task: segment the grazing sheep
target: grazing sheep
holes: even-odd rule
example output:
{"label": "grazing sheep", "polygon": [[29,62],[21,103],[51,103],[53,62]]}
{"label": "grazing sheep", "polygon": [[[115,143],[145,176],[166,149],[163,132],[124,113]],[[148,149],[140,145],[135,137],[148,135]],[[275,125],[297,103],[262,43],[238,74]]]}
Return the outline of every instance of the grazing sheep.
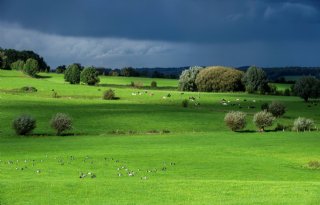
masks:
{"label": "grazing sheep", "polygon": [[224,106],[226,106],[229,105],[225,102],[221,104]]}

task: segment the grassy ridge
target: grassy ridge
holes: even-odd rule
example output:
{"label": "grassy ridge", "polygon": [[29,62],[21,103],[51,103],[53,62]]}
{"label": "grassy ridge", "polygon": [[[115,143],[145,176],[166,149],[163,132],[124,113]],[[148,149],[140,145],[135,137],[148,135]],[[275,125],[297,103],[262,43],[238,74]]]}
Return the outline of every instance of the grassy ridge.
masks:
{"label": "grassy ridge", "polygon": [[[275,132],[257,133],[251,121],[253,113],[259,110],[262,103],[275,100],[283,102],[288,108],[284,117],[275,121],[285,124],[292,124],[293,119],[299,116],[313,118],[319,127],[320,118],[318,105],[309,105],[294,97],[249,95],[242,93],[183,93],[166,89],[170,86],[173,90],[177,85],[177,81],[173,80],[157,79],[159,90],[134,89],[126,85],[133,81],[139,81],[148,86],[153,79],[141,78],[101,77],[102,86],[71,85],[64,83],[62,75],[52,74],[42,74],[42,79],[32,79],[17,72],[0,70],[0,204],[163,204],[319,204],[320,184],[320,171],[308,168],[307,163],[312,160],[319,160],[319,132],[296,133],[292,132]],[[49,119],[57,112],[68,112],[74,119],[74,136],[56,137],[49,126]],[[17,137],[11,128],[11,120],[22,113],[29,113],[37,119],[37,127],[32,137]],[[248,113],[248,131],[236,133],[229,131],[222,120],[228,110],[241,110]],[[103,90],[113,88],[121,100],[109,101],[101,100]],[[182,108],[181,101],[191,96],[196,97],[201,106],[196,106],[191,102],[190,107]],[[35,93],[15,92],[19,88],[26,85],[36,87],[39,91]],[[96,178],[79,179],[80,173],[94,172]],[[224,106],[220,104],[221,99],[229,100],[237,106]],[[52,89],[58,92],[59,98],[51,98]],[[135,172],[135,176],[129,177],[125,168]],[[170,130],[169,134],[159,134],[164,130]],[[169,92],[172,97],[163,99]],[[149,133],[154,130],[161,132],[157,134]],[[118,130],[121,134],[112,134]]]}

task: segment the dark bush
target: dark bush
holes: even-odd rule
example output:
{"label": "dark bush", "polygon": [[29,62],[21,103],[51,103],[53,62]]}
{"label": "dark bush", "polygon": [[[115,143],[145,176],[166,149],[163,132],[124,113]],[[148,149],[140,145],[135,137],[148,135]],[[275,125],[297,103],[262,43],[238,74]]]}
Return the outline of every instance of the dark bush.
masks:
{"label": "dark bush", "polygon": [[264,110],[268,110],[269,106],[269,104],[267,103],[263,103],[261,106],[261,110],[263,111]]}
{"label": "dark bush", "polygon": [[188,107],[189,104],[189,100],[188,99],[184,99],[182,102],[182,107],[186,107],[184,108]]}
{"label": "dark bush", "polygon": [[112,100],[116,99],[115,94],[115,92],[111,89],[108,90],[103,93],[103,99],[106,100]]}
{"label": "dark bush", "polygon": [[62,113],[57,113],[57,114],[53,116],[50,122],[51,127],[56,130],[56,134],[59,135],[61,135],[61,133],[67,130],[68,130],[72,129],[72,120],[69,116],[69,115]]}
{"label": "dark bush", "polygon": [[157,86],[157,82],[156,81],[152,81],[150,85],[152,89],[153,88],[156,88]]}
{"label": "dark bush", "polygon": [[81,72],[80,77],[81,82],[82,82],[89,85],[95,85],[100,82],[100,80],[98,76],[98,73],[96,69],[92,67],[87,67],[89,68],[86,68]]}
{"label": "dark bush", "polygon": [[268,112],[272,113],[272,115],[278,118],[279,117],[283,115],[284,115],[284,114],[286,110],[285,104],[284,106],[283,104],[279,102],[275,102],[275,101],[271,103],[268,107]]}
{"label": "dark bush", "polygon": [[37,89],[35,87],[29,86],[25,86],[20,89],[22,92],[37,92]]}
{"label": "dark bush", "polygon": [[22,115],[18,117],[13,121],[13,129],[15,130],[16,134],[21,135],[26,135],[32,132],[36,127],[36,120],[30,116],[28,115]]}
{"label": "dark bush", "polygon": [[73,65],[69,65],[67,69],[66,69],[64,73],[64,77],[65,81],[70,83],[71,84],[79,84],[80,82],[80,73],[81,68],[79,64],[71,64]]}
{"label": "dark bush", "polygon": [[198,91],[213,92],[224,92],[243,91],[244,89],[244,85],[243,85],[241,80],[243,75],[243,72],[232,68],[217,66],[213,67],[209,67],[200,70],[195,81]]}
{"label": "dark bush", "polygon": [[233,131],[235,131],[243,129],[246,125],[246,114],[242,112],[238,111],[232,111],[228,113],[225,116],[224,120],[227,126]]}

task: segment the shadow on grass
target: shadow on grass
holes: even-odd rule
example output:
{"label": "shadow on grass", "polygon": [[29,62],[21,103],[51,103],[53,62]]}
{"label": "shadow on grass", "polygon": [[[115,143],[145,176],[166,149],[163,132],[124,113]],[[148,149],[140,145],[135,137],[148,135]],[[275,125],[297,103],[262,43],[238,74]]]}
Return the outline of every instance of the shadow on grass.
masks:
{"label": "shadow on grass", "polygon": [[52,78],[52,76],[48,76],[36,75],[36,78],[39,79],[45,79]]}

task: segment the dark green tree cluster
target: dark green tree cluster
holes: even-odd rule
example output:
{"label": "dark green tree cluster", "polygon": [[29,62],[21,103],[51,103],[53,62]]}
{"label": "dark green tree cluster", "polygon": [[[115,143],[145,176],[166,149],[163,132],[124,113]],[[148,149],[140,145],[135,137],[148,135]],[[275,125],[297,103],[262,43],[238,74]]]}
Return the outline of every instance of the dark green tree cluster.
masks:
{"label": "dark green tree cluster", "polygon": [[301,78],[295,83],[293,88],[294,94],[302,98],[306,103],[310,98],[315,99],[316,99],[320,97],[320,80],[317,79],[311,76],[306,76],[308,77],[303,77]]}
{"label": "dark green tree cluster", "polygon": [[97,70],[93,67],[88,67],[86,68],[81,72],[80,77],[80,81],[86,84],[91,85],[95,85],[100,82],[100,79],[99,79]]}
{"label": "dark green tree cluster", "polygon": [[1,49],[0,47],[0,68],[2,69],[6,69],[10,70],[11,68],[12,63],[13,63],[19,60],[26,61],[29,59],[33,59],[37,61],[38,63],[39,71],[42,72],[48,71],[51,69],[50,68],[41,56],[40,56],[36,53],[32,51],[18,51],[14,49]]}
{"label": "dark green tree cluster", "polygon": [[100,80],[98,76],[99,73],[97,71],[94,67],[87,67],[83,69],[81,65],[76,63],[75,63],[68,66],[64,73],[64,77],[65,81],[70,83],[71,84],[78,84],[81,82],[90,85],[95,85],[100,82]]}
{"label": "dark green tree cluster", "polygon": [[244,76],[242,80],[248,93],[253,93],[258,92],[262,94],[263,94],[269,91],[268,81],[266,73],[260,68],[254,66],[250,66],[252,67],[249,67]]}
{"label": "dark green tree cluster", "polygon": [[70,65],[69,65],[64,73],[64,77],[65,81],[70,83],[71,84],[79,84],[80,82],[81,65],[75,63]]}
{"label": "dark green tree cluster", "polygon": [[197,87],[198,91],[211,92],[226,92],[243,91],[244,87],[241,80],[243,76],[243,72],[229,67],[216,66],[212,67],[208,67],[200,70],[198,74],[197,75],[195,83]]}

